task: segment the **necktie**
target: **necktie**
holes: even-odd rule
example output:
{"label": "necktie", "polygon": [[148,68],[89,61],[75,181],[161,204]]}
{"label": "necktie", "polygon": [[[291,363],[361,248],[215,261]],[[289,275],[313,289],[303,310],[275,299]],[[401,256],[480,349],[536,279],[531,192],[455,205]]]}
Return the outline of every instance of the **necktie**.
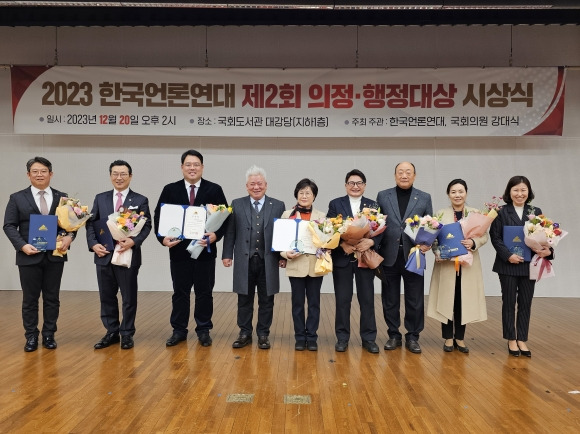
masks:
{"label": "necktie", "polygon": [[44,191],[39,191],[40,199],[39,201],[40,205],[40,210],[42,215],[48,215],[48,208],[46,200],[44,196],[46,192]]}
{"label": "necktie", "polygon": [[259,213],[260,209],[259,208],[259,201],[254,201],[254,206],[257,213]]}
{"label": "necktie", "polygon": [[118,192],[117,194],[116,192],[117,197],[117,201],[115,207],[115,211],[119,211],[119,210],[123,205],[122,197],[122,193]]}
{"label": "necktie", "polygon": [[193,206],[195,199],[195,185],[191,184],[193,185],[190,185],[190,205]]}

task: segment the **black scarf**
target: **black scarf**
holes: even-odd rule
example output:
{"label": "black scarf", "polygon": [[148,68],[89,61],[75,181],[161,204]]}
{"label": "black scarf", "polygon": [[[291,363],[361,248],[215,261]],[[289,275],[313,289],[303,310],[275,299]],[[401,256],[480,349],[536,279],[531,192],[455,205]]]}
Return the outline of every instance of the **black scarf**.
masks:
{"label": "black scarf", "polygon": [[301,214],[307,214],[312,212],[312,207],[308,208],[304,208],[302,207],[298,204],[296,204],[292,212],[289,217],[289,218],[293,217],[298,211]]}

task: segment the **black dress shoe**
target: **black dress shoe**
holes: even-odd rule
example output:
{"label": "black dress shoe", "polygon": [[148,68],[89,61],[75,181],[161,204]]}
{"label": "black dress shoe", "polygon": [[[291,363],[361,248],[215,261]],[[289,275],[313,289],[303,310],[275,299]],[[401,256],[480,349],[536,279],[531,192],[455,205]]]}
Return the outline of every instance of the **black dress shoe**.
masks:
{"label": "black dress shoe", "polygon": [[509,341],[508,343],[508,351],[509,355],[516,357],[519,357],[520,353],[519,347],[518,350],[511,350],[509,346]]}
{"label": "black dress shoe", "polygon": [[132,336],[130,335],[126,335],[121,337],[121,348],[124,349],[130,349],[134,347],[134,341]]}
{"label": "black dress shoe", "polygon": [[37,350],[38,346],[38,337],[36,336],[32,336],[28,338],[27,337],[26,345],[25,343],[24,350],[26,352],[32,352]]}
{"label": "black dress shoe", "polygon": [[261,349],[270,349],[271,347],[270,341],[268,336],[259,336],[258,339],[258,347]]}
{"label": "black dress shoe", "polygon": [[531,351],[527,350],[521,350],[523,349],[519,348],[519,344],[518,346],[519,350],[521,355],[526,357],[530,357],[531,359]]}
{"label": "black dress shoe", "polygon": [[458,345],[456,341],[454,339],[453,343],[454,347],[458,349],[458,351],[465,354],[469,353],[469,348],[466,346],[462,346]]}
{"label": "black dress shoe", "polygon": [[444,341],[443,347],[443,351],[446,352],[453,352],[455,344],[454,340],[453,343],[451,346],[446,345]]}
{"label": "black dress shoe", "polygon": [[42,340],[42,344],[44,348],[53,350],[57,348],[57,344],[54,338],[54,336],[50,335],[52,336],[43,336]]}
{"label": "black dress shoe", "polygon": [[370,353],[375,354],[379,353],[379,348],[375,341],[363,341],[362,343],[362,347]]}
{"label": "black dress shoe", "polygon": [[335,345],[335,350],[338,352],[344,352],[347,350],[348,346],[348,341],[342,340],[338,340],[338,341]]}
{"label": "black dress shoe", "polygon": [[402,345],[402,340],[400,339],[395,338],[391,338],[389,339],[388,339],[384,347],[385,350],[394,350],[398,347],[401,347]]}
{"label": "black dress shoe", "polygon": [[306,347],[306,341],[302,340],[297,340],[295,344],[295,350],[298,351],[304,351]]}
{"label": "black dress shoe", "polygon": [[180,342],[184,341],[188,338],[186,336],[180,335],[176,333],[173,333],[171,337],[167,339],[166,344],[167,347],[175,346],[176,345]]}
{"label": "black dress shoe", "polygon": [[307,341],[306,344],[308,351],[316,351],[318,350],[318,346],[316,341]]}
{"label": "black dress shoe", "polygon": [[203,333],[198,336],[199,343],[204,347],[207,347],[212,345],[212,340],[209,333]]}
{"label": "black dress shoe", "polygon": [[235,348],[242,348],[252,343],[252,336],[250,335],[240,334],[237,339],[233,342],[232,347]]}
{"label": "black dress shoe", "polygon": [[100,341],[95,344],[94,347],[96,349],[102,349],[108,347],[113,344],[118,343],[120,342],[120,338],[118,334],[116,333],[108,333],[102,337]]}
{"label": "black dress shoe", "polygon": [[415,354],[419,354],[422,352],[419,344],[418,341],[414,340],[408,340],[407,342],[406,340],[405,346],[409,351]]}

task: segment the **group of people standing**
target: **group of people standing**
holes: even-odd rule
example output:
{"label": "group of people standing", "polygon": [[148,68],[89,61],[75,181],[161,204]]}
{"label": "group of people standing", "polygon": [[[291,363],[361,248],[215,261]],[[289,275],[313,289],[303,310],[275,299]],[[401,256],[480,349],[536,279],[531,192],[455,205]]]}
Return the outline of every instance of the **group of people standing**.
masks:
{"label": "group of people standing", "polygon": [[[259,349],[269,349],[275,294],[279,292],[279,268],[284,268],[290,282],[296,351],[316,351],[320,316],[320,293],[323,277],[315,271],[316,256],[290,249],[282,252],[271,251],[275,218],[316,220],[326,217],[353,217],[365,208],[375,208],[387,215],[386,230],[376,237],[362,239],[355,246],[344,242],[332,250],[334,291],[336,300],[335,330],[336,338],[335,350],[342,353],[348,349],[351,331],[350,314],[355,282],[360,310],[360,335],[363,349],[371,353],[378,353],[374,289],[375,270],[358,266],[357,256],[372,248],[385,259],[381,265],[381,297],[383,314],[389,331],[384,350],[395,350],[402,345],[400,305],[401,281],[404,285],[404,305],[405,347],[412,353],[421,353],[419,338],[424,326],[424,276],[406,270],[405,265],[414,243],[404,232],[406,218],[433,214],[431,195],[414,187],[416,171],[412,162],[402,162],[395,166],[395,187],[380,191],[375,201],[364,196],[367,178],[359,169],[350,170],[345,177],[345,195],[330,201],[327,212],[314,209],[313,204],[318,194],[317,183],[307,178],[300,180],[294,189],[295,205],[287,209],[282,201],[266,195],[268,185],[264,169],[253,165],[246,172],[247,196],[232,200],[233,213],[220,228],[197,241],[203,247],[209,246],[194,260],[187,249],[190,240],[157,235],[158,242],[168,248],[173,289],[171,318],[172,335],[165,341],[168,348],[188,339],[191,289],[195,293],[194,312],[195,330],[200,346],[212,346],[213,292],[217,254],[216,243],[223,238],[222,264],[233,269],[233,289],[237,296],[237,323],[240,333],[231,346],[241,348],[252,343],[254,332],[254,298],[258,295],[256,332]],[[203,178],[204,162],[202,153],[189,149],[181,157],[182,179],[165,186],[159,198],[152,221],[147,198],[131,190],[132,168],[126,161],[116,160],[110,164],[109,171],[113,189],[96,195],[86,230],[87,246],[94,254],[101,305],[101,318],[107,333],[93,346],[99,350],[120,342],[122,350],[133,348],[137,306],[138,274],[141,263],[141,246],[153,227],[158,235],[161,204],[193,205],[228,204],[221,186]],[[42,334],[42,346],[55,350],[60,284],[66,255],[54,256],[52,251],[40,251],[27,242],[31,214],[54,214],[60,198],[67,195],[51,187],[52,165],[46,158],[36,157],[27,162],[27,174],[32,186],[11,195],[5,212],[4,231],[15,248],[23,295],[22,314],[26,340],[25,351],[36,351]],[[506,203],[491,226],[490,237],[497,254],[492,271],[499,273],[503,307],[503,336],[508,342],[508,354],[532,356],[527,345],[530,311],[535,281],[529,279],[529,262],[510,252],[503,242],[503,225],[523,226],[531,210],[528,204],[534,197],[529,180],[522,175],[509,179],[503,198]],[[488,242],[488,234],[478,238],[462,240],[462,244],[473,253],[473,265],[456,270],[452,262],[440,259],[437,244],[419,247],[423,254],[432,249],[435,255],[427,314],[442,322],[443,351],[469,351],[464,342],[466,324],[487,319],[481,264],[477,250]],[[133,251],[130,268],[111,264],[112,252],[99,243],[94,224],[122,207],[143,214],[147,221],[138,235],[116,241],[118,251]],[[456,178],[446,187],[451,206],[438,211],[444,224],[458,221],[474,209],[466,205],[467,183]],[[65,253],[77,234],[61,231],[60,252]],[[43,296],[43,327],[39,332],[39,297]],[[553,251],[546,248],[535,252],[542,257],[553,258]],[[119,312],[117,293],[121,291],[123,313]]]}

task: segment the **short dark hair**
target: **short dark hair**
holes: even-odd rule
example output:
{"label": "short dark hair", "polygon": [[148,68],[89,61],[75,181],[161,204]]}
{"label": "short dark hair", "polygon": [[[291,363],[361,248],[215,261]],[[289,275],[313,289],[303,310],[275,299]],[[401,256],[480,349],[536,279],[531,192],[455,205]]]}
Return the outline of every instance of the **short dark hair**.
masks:
{"label": "short dark hair", "polygon": [[448,184],[447,188],[446,193],[449,194],[451,187],[456,184],[460,184],[464,186],[466,193],[468,190],[468,188],[466,183],[467,182],[462,179],[454,179]]}
{"label": "short dark hair", "polygon": [[[416,169],[414,164],[410,162],[408,162],[413,168],[414,173],[416,173]],[[394,173],[396,174],[397,169],[399,165],[403,163],[404,162],[399,162],[395,167],[395,169]]]}
{"label": "short dark hair", "polygon": [[52,166],[51,162],[47,159],[43,157],[42,157],[37,156],[28,160],[26,164],[27,172],[30,172],[31,167],[34,163],[38,163],[43,165],[47,167],[49,170],[49,172],[52,172]]}
{"label": "short dark hair", "polygon": [[303,189],[307,187],[310,187],[315,198],[316,198],[318,192],[318,188],[316,184],[313,180],[307,178],[303,178],[305,179],[300,180],[297,184],[294,191],[294,196],[297,200],[298,196],[298,192]]}
{"label": "short dark hair", "polygon": [[132,175],[132,169],[129,163],[123,160],[116,160],[112,162],[109,167],[109,171],[110,175],[112,172],[112,168],[115,166],[125,166],[128,168],[129,174],[130,175]]}
{"label": "short dark hair", "polygon": [[504,194],[502,198],[506,204],[513,204],[510,193],[512,188],[517,185],[523,183],[527,186],[528,190],[528,197],[527,201],[530,202],[535,198],[535,196],[531,187],[531,184],[528,178],[522,175],[518,175],[511,177],[507,184]]}
{"label": "short dark hair", "polygon": [[346,174],[345,180],[345,184],[346,184],[351,176],[359,176],[363,181],[366,185],[366,177],[363,172],[357,169],[353,169]]}
{"label": "short dark hair", "polygon": [[181,164],[184,164],[184,162],[187,156],[192,156],[197,157],[200,161],[202,165],[203,163],[203,157],[201,153],[195,150],[191,149],[184,152],[181,157]]}

